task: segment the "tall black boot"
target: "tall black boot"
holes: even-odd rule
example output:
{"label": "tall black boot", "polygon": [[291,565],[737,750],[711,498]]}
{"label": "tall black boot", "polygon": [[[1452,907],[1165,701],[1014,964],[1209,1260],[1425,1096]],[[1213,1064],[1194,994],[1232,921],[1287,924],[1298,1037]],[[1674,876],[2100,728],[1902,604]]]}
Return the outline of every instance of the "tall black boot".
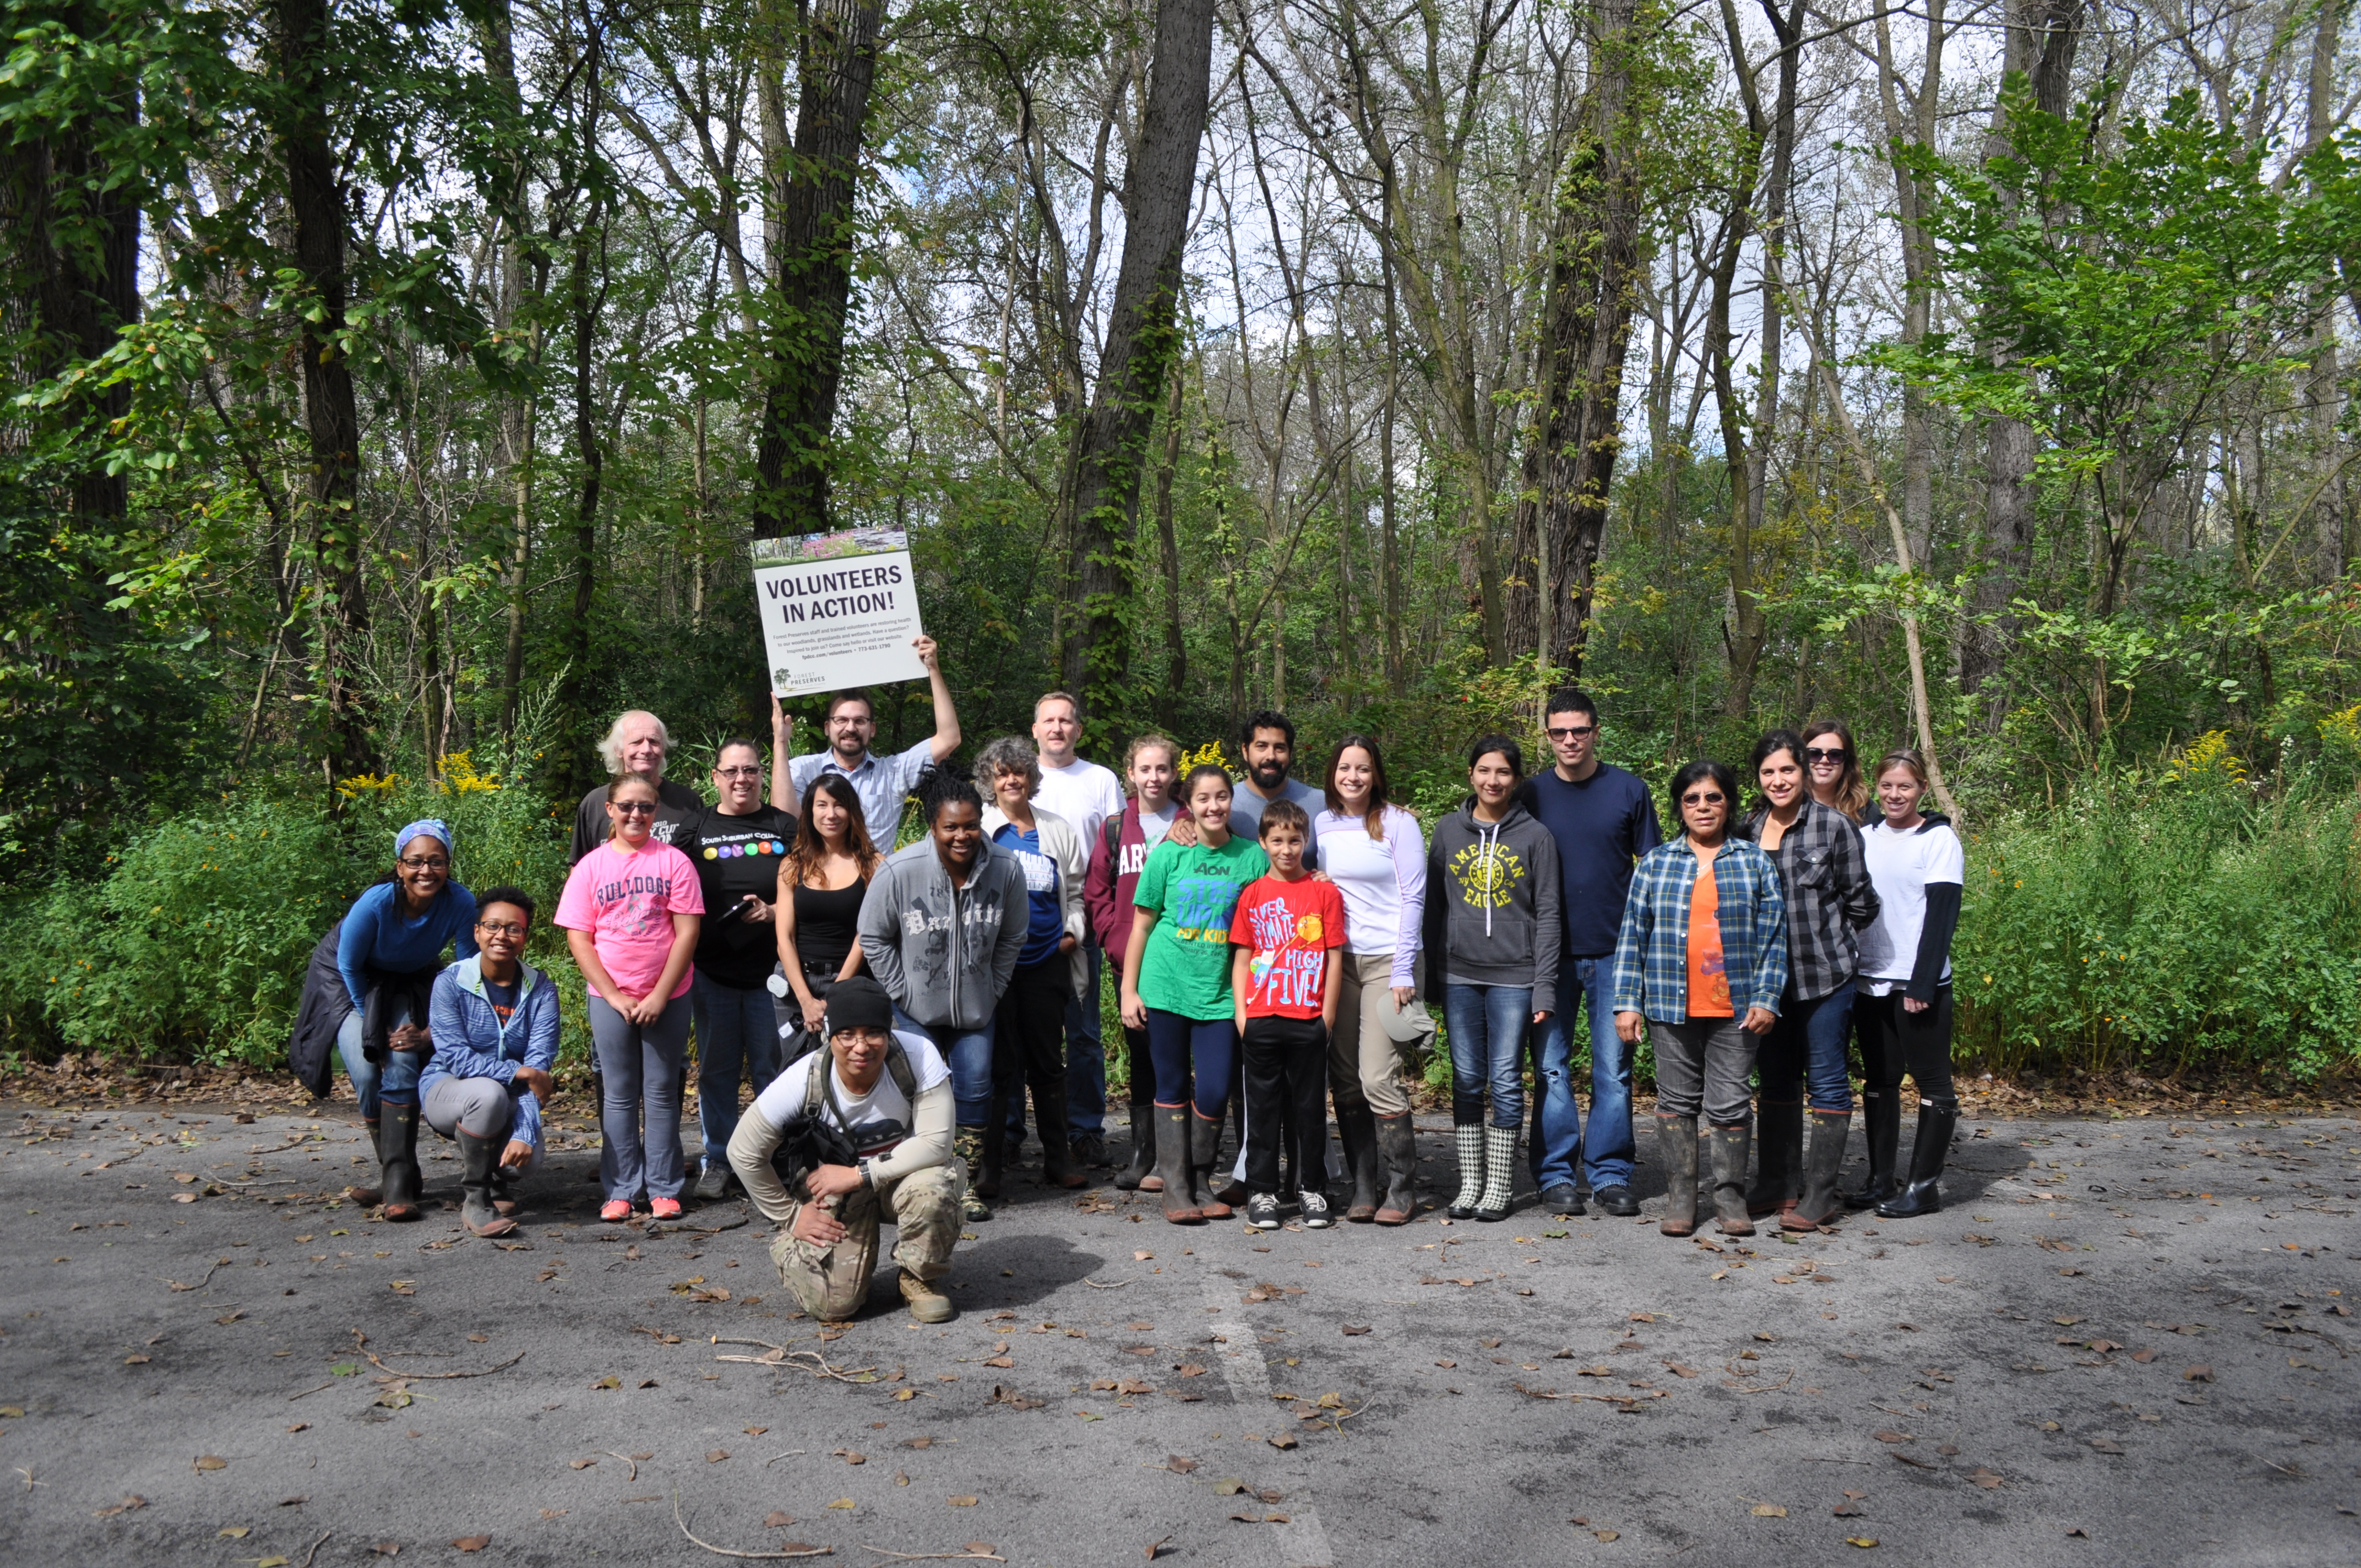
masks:
{"label": "tall black boot", "polygon": [[1793,1102],[1761,1100],[1757,1108],[1757,1175],[1744,1195],[1746,1213],[1756,1218],[1792,1211],[1798,1196],[1805,1107],[1800,1100]]}
{"label": "tall black boot", "polygon": [[1130,1106],[1131,1159],[1114,1178],[1114,1184],[1121,1190],[1137,1190],[1154,1168],[1155,1159],[1153,1104],[1135,1103]]}
{"label": "tall black boot", "polygon": [[1071,1145],[1058,1134],[1065,1110],[1064,1084],[1038,1080],[1030,1086],[1037,1124],[1049,1132],[1043,1138],[1043,1184],[1067,1190],[1078,1189],[1087,1185],[1087,1177],[1073,1168],[1074,1162]]}
{"label": "tall black boot", "polygon": [[1353,1105],[1340,1105],[1337,1110],[1337,1123],[1351,1192],[1344,1218],[1352,1223],[1369,1223],[1376,1218],[1378,1191],[1378,1157],[1377,1121],[1371,1109],[1365,1101]]}
{"label": "tall black boot", "polygon": [[1948,1149],[1959,1118],[1955,1102],[1945,1106],[1924,1101],[1920,1109],[1908,1185],[1898,1196],[1878,1206],[1877,1213],[1883,1218],[1914,1217],[1936,1213],[1942,1208],[1938,1180],[1947,1160]]}
{"label": "tall black boot", "polygon": [[463,1224],[472,1234],[487,1237],[507,1235],[516,1231],[515,1222],[501,1215],[492,1204],[492,1187],[494,1173],[506,1139],[478,1136],[462,1128],[456,1130],[463,1158]]}
{"label": "tall black boot", "polygon": [[423,1218],[420,1203],[423,1179],[414,1154],[420,1111],[418,1105],[381,1101],[378,1142],[383,1220],[395,1223],[413,1222]]}
{"label": "tall black boot", "polygon": [[1871,1209],[1893,1198],[1897,1190],[1894,1177],[1900,1116],[1898,1087],[1864,1086],[1861,1098],[1867,1167],[1864,1184],[1859,1190],[1844,1195],[1845,1207],[1854,1210]]}
{"label": "tall black boot", "polygon": [[1398,1115],[1375,1118],[1375,1138],[1386,1178],[1384,1197],[1373,1218],[1378,1225],[1398,1225],[1405,1223],[1416,1213],[1416,1176],[1417,1156],[1412,1119],[1409,1112]]}

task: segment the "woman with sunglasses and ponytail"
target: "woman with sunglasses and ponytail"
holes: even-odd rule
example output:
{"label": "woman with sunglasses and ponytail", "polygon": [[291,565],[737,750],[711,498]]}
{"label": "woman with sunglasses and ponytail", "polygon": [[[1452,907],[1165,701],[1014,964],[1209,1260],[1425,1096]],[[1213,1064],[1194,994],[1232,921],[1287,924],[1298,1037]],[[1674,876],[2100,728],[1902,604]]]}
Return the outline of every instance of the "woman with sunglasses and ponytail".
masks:
{"label": "woman with sunglasses and ponytail", "polygon": [[1805,726],[1801,736],[1807,786],[1813,798],[1863,826],[1877,821],[1880,815],[1862,774],[1850,731],[1840,720],[1820,719]]}
{"label": "woman with sunglasses and ponytail", "polygon": [[[1869,1151],[1869,1179],[1861,1191],[1845,1197],[1848,1208],[1875,1207],[1883,1218],[1930,1215],[1941,1208],[1938,1183],[1959,1113],[1951,1076],[1952,992],[1949,950],[1963,895],[1964,861],[1962,844],[1944,816],[1919,811],[1928,775],[1917,751],[1891,751],[1878,762],[1875,775],[1881,819],[1862,833],[1867,866],[1882,900],[1878,918],[1861,937],[1861,996],[1856,1004],[1855,1021],[1863,1065],[1863,1118]],[[1895,1190],[1901,1079],[1908,1073],[1921,1098],[1907,1187]]]}

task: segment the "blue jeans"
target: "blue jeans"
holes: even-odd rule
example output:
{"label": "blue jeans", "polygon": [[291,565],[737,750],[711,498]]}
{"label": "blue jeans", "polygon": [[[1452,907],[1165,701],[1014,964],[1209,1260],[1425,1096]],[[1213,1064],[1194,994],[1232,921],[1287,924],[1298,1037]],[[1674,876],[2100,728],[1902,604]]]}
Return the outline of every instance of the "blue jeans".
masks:
{"label": "blue jeans", "polygon": [[738,1091],[742,1072],[758,1095],[779,1071],[779,1046],[774,1001],[766,988],[741,989],[712,981],[700,971],[694,976],[691,997],[698,1058],[699,1117],[707,1169],[728,1170],[728,1146],[739,1120]]}
{"label": "blue jeans", "polygon": [[1068,1001],[1064,1014],[1067,1101],[1071,1139],[1103,1134],[1106,1084],[1106,1061],[1101,1029],[1100,1005],[1104,953],[1095,941],[1085,942],[1086,975],[1084,992]]}
{"label": "blue jeans", "polygon": [[963,1129],[983,1129],[990,1121],[993,1095],[993,1058],[994,1029],[991,1021],[977,1030],[961,1030],[948,1025],[939,1027],[920,1025],[896,1005],[893,1013],[897,1028],[926,1036],[934,1044],[950,1069],[955,1102],[955,1124]]}
{"label": "blue jeans", "polygon": [[[363,1118],[372,1123],[379,1121],[380,1098],[389,1095],[400,1105],[418,1102],[417,1085],[428,1058],[427,1053],[388,1051],[388,1061],[381,1067],[363,1055],[363,1010],[356,1009],[349,1013],[339,1029],[336,1041],[338,1051],[352,1082]],[[413,1021],[407,1004],[397,1004],[387,1025],[390,1030]]]}
{"label": "blue jeans", "polygon": [[1764,1103],[1792,1103],[1803,1098],[1815,1112],[1850,1114],[1853,1106],[1847,1058],[1856,984],[1850,980],[1835,991],[1810,1001],[1797,1001],[1791,993],[1783,999],[1781,1014],[1772,1031],[1763,1039],[1757,1058],[1761,1098]]}
{"label": "blue jeans", "polygon": [[[1635,1150],[1631,1113],[1632,1049],[1617,1037],[1611,1008],[1613,959],[1562,959],[1552,1016],[1535,1032],[1533,1040],[1536,1099],[1528,1151],[1538,1190],[1576,1183],[1577,1166],[1594,1190],[1631,1183]],[[1570,1065],[1577,1009],[1587,1005],[1591,1055],[1591,1112],[1587,1130],[1583,1124]]]}
{"label": "blue jeans", "polygon": [[1157,1083],[1157,1103],[1170,1108],[1190,1102],[1192,1076],[1197,1113],[1208,1120],[1220,1121],[1225,1113],[1237,1064],[1237,1039],[1234,1018],[1202,1021],[1149,1007],[1147,1011],[1148,1029]]}
{"label": "blue jeans", "polygon": [[1455,1124],[1481,1121],[1487,1088],[1492,1102],[1491,1125],[1513,1130],[1522,1126],[1524,1106],[1521,1072],[1532,1006],[1532,987],[1446,983],[1444,990],[1445,1016],[1453,1069],[1453,1105]]}

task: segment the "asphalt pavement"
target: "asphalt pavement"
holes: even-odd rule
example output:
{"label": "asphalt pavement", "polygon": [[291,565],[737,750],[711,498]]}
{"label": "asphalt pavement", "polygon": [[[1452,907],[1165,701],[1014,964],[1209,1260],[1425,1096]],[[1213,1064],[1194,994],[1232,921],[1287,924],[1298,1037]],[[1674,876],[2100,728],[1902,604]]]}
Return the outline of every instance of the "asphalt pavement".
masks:
{"label": "asphalt pavement", "polygon": [[[2361,1563],[2360,1319],[2361,1124],[2345,1118],[1963,1122],[1943,1213],[1914,1223],[1860,1217],[1798,1241],[1658,1235],[1659,1168],[1642,1165],[1645,1220],[1555,1219],[1528,1202],[1505,1222],[1248,1233],[1238,1222],[1183,1229],[1108,1183],[1070,1194],[1015,1175],[1012,1200],[959,1246],[951,1325],[912,1325],[883,1270],[868,1314],[833,1336],[793,1312],[743,1202],[693,1206],[681,1226],[598,1224],[594,1150],[577,1132],[524,1187],[521,1234],[487,1242],[458,1228],[450,1146],[424,1137],[430,1193],[455,1205],[390,1226],[331,1195],[375,1168],[346,1117],[8,1108],[0,1154],[0,1533],[10,1563],[236,1564],[714,1563],[809,1548],[863,1567],[942,1554],[1070,1568],[1146,1561],[1295,1567],[1669,1561],[2309,1564]],[[1434,1195],[1451,1156],[1440,1124],[1421,1131]]]}

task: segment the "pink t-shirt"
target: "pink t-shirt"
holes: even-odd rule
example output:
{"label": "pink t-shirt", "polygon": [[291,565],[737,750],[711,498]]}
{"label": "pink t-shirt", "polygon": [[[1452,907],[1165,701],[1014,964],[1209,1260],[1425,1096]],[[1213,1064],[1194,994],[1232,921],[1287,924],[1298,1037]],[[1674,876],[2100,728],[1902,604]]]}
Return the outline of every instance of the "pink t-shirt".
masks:
{"label": "pink t-shirt", "polygon": [[[692,863],[679,849],[652,841],[635,854],[609,840],[572,867],[555,917],[560,927],[591,931],[598,957],[618,986],[629,993],[644,994],[660,978],[673,944],[672,914],[705,914],[699,880]],[[684,970],[673,998],[687,993],[692,984],[694,965]]]}

